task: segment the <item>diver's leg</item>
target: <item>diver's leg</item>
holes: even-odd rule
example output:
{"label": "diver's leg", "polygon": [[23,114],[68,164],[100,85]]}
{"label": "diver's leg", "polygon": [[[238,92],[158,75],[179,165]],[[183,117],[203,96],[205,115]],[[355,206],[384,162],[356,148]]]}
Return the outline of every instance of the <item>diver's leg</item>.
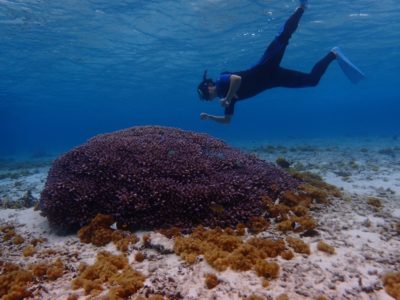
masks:
{"label": "diver's leg", "polygon": [[282,43],[287,45],[292,35],[296,30],[298,26],[300,19],[304,12],[304,8],[299,6],[286,22],[283,28],[279,34],[278,33],[277,39]]}
{"label": "diver's leg", "polygon": [[321,78],[327,69],[329,65],[336,57],[333,52],[329,52],[326,56],[316,63],[310,73],[305,73],[287,69],[281,68],[277,68],[271,81],[271,84],[275,87],[288,87],[292,88],[305,87],[310,87],[318,85]]}
{"label": "diver's leg", "polygon": [[297,28],[300,20],[304,12],[304,7],[300,7],[296,9],[296,10],[285,23],[283,28],[279,34],[275,38],[268,46],[258,64],[268,63],[271,67],[279,65],[282,59],[285,50],[290,38]]}

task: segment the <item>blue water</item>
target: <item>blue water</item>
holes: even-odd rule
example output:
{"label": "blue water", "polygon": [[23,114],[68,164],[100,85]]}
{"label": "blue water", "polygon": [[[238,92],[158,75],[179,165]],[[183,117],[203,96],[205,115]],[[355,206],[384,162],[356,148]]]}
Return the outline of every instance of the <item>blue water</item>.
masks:
{"label": "blue water", "polygon": [[347,80],[335,62],[330,67],[317,88],[301,89],[271,89],[254,98],[238,103],[232,123],[228,126],[199,120],[199,112],[218,114],[223,112],[218,103],[206,103],[199,101],[195,90],[205,68],[214,79],[221,71],[245,69],[258,61],[265,48],[297,5],[296,1],[280,0],[258,1],[186,0],[132,1],[74,0],[0,0],[0,155],[36,152],[60,152],[80,144],[94,135],[136,125],[163,125],[209,133],[230,142],[250,140],[266,140],[275,138],[396,135],[400,134],[399,114],[400,110],[400,3],[396,0],[340,0],[312,1],[287,49],[282,66],[308,72],[315,62],[334,46],[339,45],[369,78],[360,84],[354,85]]}

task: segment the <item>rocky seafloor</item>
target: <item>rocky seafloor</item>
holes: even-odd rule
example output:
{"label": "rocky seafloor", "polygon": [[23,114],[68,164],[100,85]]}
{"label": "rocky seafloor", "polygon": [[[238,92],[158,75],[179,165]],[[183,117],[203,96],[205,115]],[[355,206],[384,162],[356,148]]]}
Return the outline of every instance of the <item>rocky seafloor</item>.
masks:
{"label": "rocky seafloor", "polygon": [[[326,181],[342,189],[342,197],[332,198],[329,204],[315,204],[309,213],[317,222],[316,233],[304,235],[294,232],[283,234],[272,226],[258,233],[245,232],[240,238],[245,242],[253,238],[285,239],[289,236],[299,238],[309,246],[310,254],[294,252],[294,257],[288,260],[278,256],[270,259],[280,266],[278,276],[269,279],[266,284],[254,270],[237,271],[230,268],[219,272],[200,254],[191,264],[174,251],[175,237],[168,237],[155,231],[136,232],[137,241],[129,246],[124,253],[130,266],[143,275],[145,279],[142,286],[125,298],[130,299],[352,299],[393,299],[385,288],[384,274],[400,271],[400,148],[397,139],[380,140],[338,141],[306,141],[263,143],[241,145],[243,149],[255,153],[263,159],[274,162],[279,158],[284,158],[295,170],[316,172]],[[82,262],[91,265],[95,263],[97,253],[107,251],[115,255],[122,254],[112,242],[101,247],[81,242],[76,235],[58,236],[48,225],[47,219],[41,216],[33,207],[43,188],[51,161],[30,160],[27,164],[3,159],[0,172],[0,227],[13,228],[15,235],[7,238],[7,230],[1,233],[1,266],[3,271],[7,263],[27,267],[37,264],[57,265],[58,257],[62,263],[62,268],[58,275],[48,267],[46,275],[36,277],[28,287],[27,299],[102,299],[116,283],[103,283],[103,292],[86,296],[83,288],[73,288],[72,282],[80,273],[79,269]],[[321,241],[333,247],[334,254],[319,250]],[[26,250],[34,239],[35,243],[33,254]],[[215,275],[215,285],[209,285],[209,274]],[[143,256],[143,260],[137,258],[139,253]],[[17,235],[22,238],[15,243]]]}

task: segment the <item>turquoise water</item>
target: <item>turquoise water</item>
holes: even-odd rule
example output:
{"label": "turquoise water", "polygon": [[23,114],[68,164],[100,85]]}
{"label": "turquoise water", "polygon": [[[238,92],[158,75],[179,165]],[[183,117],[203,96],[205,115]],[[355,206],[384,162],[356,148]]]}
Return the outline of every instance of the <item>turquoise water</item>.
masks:
{"label": "turquoise water", "polygon": [[294,137],[393,136],[400,134],[399,116],[400,82],[400,3],[394,0],[324,1],[311,1],[298,30],[292,39],[282,63],[284,67],[306,71],[331,48],[338,45],[367,74],[368,80],[354,86],[347,80],[334,61],[317,87],[304,89],[271,89],[254,98],[238,103],[233,121],[229,126],[199,120],[199,112],[218,114],[224,112],[218,103],[205,103],[198,100],[196,88],[205,68],[214,79],[222,71],[244,69],[256,63],[271,40],[297,5],[297,1],[220,1],[142,1],[36,0],[14,1],[0,0],[0,155],[64,151],[83,142],[94,135],[137,125],[163,125],[209,133],[232,142],[249,140],[290,139]]}

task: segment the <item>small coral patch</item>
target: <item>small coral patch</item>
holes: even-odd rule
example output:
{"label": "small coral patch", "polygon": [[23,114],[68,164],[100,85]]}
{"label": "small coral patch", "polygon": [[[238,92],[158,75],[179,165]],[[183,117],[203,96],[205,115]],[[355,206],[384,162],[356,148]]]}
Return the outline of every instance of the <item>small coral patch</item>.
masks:
{"label": "small coral patch", "polygon": [[264,231],[268,228],[269,224],[264,217],[252,217],[250,220],[249,229],[251,233],[258,233]]}
{"label": "small coral patch", "polygon": [[28,246],[24,248],[22,253],[24,257],[27,257],[32,256],[37,252],[36,248],[32,245],[28,245]]}
{"label": "small coral patch", "polygon": [[309,245],[308,245],[303,241],[300,239],[295,238],[291,237],[287,237],[287,239],[286,239],[290,247],[292,247],[295,252],[309,255],[311,253]]}
{"label": "small coral patch", "polygon": [[29,266],[29,268],[35,276],[39,279],[46,279],[52,281],[53,281],[63,276],[64,270],[64,265],[60,258],[59,258],[52,263],[39,263]]}
{"label": "small coral patch", "polygon": [[278,300],[289,300],[289,298],[286,294],[282,294],[280,295],[275,299]]}
{"label": "small coral patch", "polygon": [[137,252],[135,255],[135,261],[139,262],[143,262],[145,259],[145,255],[141,252]]}
{"label": "small coral patch", "polygon": [[400,272],[395,272],[397,273],[390,273],[386,274],[383,278],[383,282],[385,289],[386,292],[391,296],[397,300],[399,300],[400,298]]}
{"label": "small coral patch", "polygon": [[246,242],[242,240],[239,236],[233,234],[229,234],[221,229],[213,229],[207,230],[202,227],[197,227],[192,234],[186,237],[182,236],[175,239],[174,251],[182,257],[188,263],[193,264],[199,255],[203,255],[207,262],[218,271],[224,271],[228,268],[237,271],[245,271],[254,270],[259,276],[270,279],[276,278],[279,273],[279,265],[274,262],[269,262],[265,260],[271,257],[275,257],[287,249],[283,240],[275,240],[269,239],[253,238]]}
{"label": "small coral patch", "polygon": [[207,274],[205,278],[205,282],[206,286],[208,289],[212,289],[216,287],[219,283],[219,280],[215,274]]}
{"label": "small coral patch", "polygon": [[30,297],[33,295],[28,290],[29,284],[34,281],[34,275],[30,271],[23,269],[17,265],[8,263],[2,264],[4,263],[0,262],[1,273],[0,278],[0,298],[5,300],[12,299],[23,299],[26,297]]}
{"label": "small coral patch", "polygon": [[324,252],[331,254],[334,254],[335,252],[335,248],[322,241],[319,241],[317,245],[317,249]]}
{"label": "small coral patch", "polygon": [[374,197],[368,197],[367,199],[367,203],[371,206],[372,206],[376,208],[380,208],[382,207],[382,203],[381,199]]}
{"label": "small coral patch", "polygon": [[125,299],[134,293],[143,286],[145,278],[142,274],[134,270],[129,266],[127,257],[120,255],[116,256],[104,251],[97,254],[96,262],[92,265],[81,264],[78,277],[72,282],[72,286],[74,289],[83,288],[87,295],[96,295],[102,292],[104,284],[110,288],[109,295],[109,299]]}
{"label": "small coral patch", "polygon": [[81,242],[87,243],[91,243],[97,246],[103,246],[113,241],[116,246],[118,250],[125,252],[127,251],[130,244],[135,244],[138,240],[136,236],[126,231],[116,230],[109,227],[115,223],[114,218],[111,216],[100,214],[98,214],[89,224],[81,228],[78,232],[78,236]]}
{"label": "small coral patch", "polygon": [[307,230],[311,230],[315,228],[316,228],[317,224],[316,221],[310,216],[307,215],[299,217],[297,216],[292,216],[291,218],[281,222],[277,224],[277,229],[280,231],[285,232],[283,233],[290,231],[298,232],[302,232]]}

